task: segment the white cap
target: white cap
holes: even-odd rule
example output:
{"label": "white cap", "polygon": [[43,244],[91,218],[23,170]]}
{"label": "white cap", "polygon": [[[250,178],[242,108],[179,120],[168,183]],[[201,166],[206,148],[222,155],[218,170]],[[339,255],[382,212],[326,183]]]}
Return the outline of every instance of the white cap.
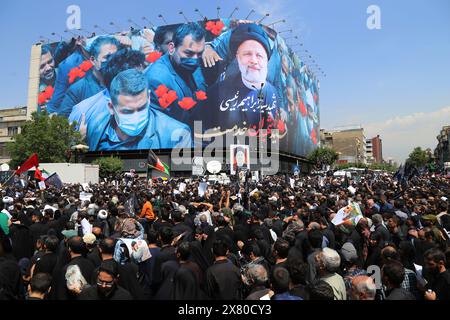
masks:
{"label": "white cap", "polygon": [[90,233],[83,235],[83,240],[86,244],[90,244],[90,245],[95,243],[96,239],[96,236],[94,234]]}
{"label": "white cap", "polygon": [[97,216],[98,218],[104,220],[105,218],[106,220],[108,216],[108,212],[105,210],[103,209],[99,211]]}
{"label": "white cap", "polygon": [[13,201],[15,200],[11,197],[7,196],[2,199],[3,201],[3,203],[7,204],[15,202]]}

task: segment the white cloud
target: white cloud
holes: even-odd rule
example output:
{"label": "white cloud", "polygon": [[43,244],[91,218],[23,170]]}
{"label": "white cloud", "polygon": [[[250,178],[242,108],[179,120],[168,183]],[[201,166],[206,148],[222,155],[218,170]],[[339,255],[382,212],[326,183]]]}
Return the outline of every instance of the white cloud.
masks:
{"label": "white cloud", "polygon": [[390,157],[399,162],[404,162],[414,147],[419,146],[423,148],[431,148],[433,152],[437,144],[436,136],[438,135],[442,127],[450,124],[450,106],[431,112],[419,112],[408,115],[395,117],[382,122],[372,123],[364,125],[365,133],[367,138],[375,136],[379,134],[383,142],[383,157],[386,161]]}
{"label": "white cloud", "polygon": [[[268,24],[285,18],[286,22],[284,25],[280,23],[275,25],[274,29],[279,31],[291,29],[295,31],[291,35],[300,36],[303,42],[311,36],[312,31],[305,22],[305,20],[301,14],[301,4],[294,0],[279,0],[275,1],[271,0],[246,0],[249,7],[256,11],[248,19],[257,21],[267,13],[271,14],[262,23]],[[295,5],[295,11],[292,10]]]}

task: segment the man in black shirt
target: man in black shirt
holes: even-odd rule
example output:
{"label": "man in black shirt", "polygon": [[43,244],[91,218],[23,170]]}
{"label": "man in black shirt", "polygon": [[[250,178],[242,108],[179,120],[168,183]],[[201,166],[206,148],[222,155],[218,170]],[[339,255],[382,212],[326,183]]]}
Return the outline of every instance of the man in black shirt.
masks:
{"label": "man in black shirt", "polygon": [[216,240],[213,245],[213,251],[215,258],[214,264],[207,269],[206,278],[207,293],[213,300],[237,300],[241,299],[241,277],[239,269],[227,259],[228,249],[225,243],[220,240]]}
{"label": "man in black shirt", "polygon": [[174,236],[178,236],[181,234],[186,233],[183,239],[187,239],[188,241],[192,240],[192,229],[184,222],[184,218],[182,214],[179,210],[174,210],[171,215],[174,223],[174,225],[172,228],[172,230],[174,234]]}
{"label": "man in black shirt", "polygon": [[[129,292],[134,300],[144,300],[144,291],[139,282],[137,277],[138,271],[138,266],[133,263],[129,262],[125,262],[124,264],[118,265],[118,278],[117,285]],[[101,240],[98,246],[100,257],[102,261],[99,265],[94,271],[90,279],[91,285],[96,283],[101,263],[109,261],[114,261],[113,258],[115,246],[115,241],[111,238],[106,238]]]}
{"label": "man in black shirt", "polygon": [[46,235],[49,229],[48,225],[43,221],[43,216],[41,212],[37,210],[35,210],[32,214],[32,218],[33,224],[30,226],[29,231],[31,236],[33,248],[36,244],[37,240],[43,235]]}
{"label": "man in black shirt", "polygon": [[159,253],[155,259],[153,271],[153,280],[152,287],[155,293],[161,284],[162,280],[162,276],[161,272],[162,264],[170,260],[177,261],[175,249],[172,245],[172,242],[174,237],[172,229],[163,226],[159,233],[159,239],[161,243],[161,249]]}
{"label": "man in black shirt", "polygon": [[88,259],[82,255],[86,253],[86,248],[84,243],[81,237],[78,236],[70,238],[68,241],[69,251],[71,257],[71,261],[65,265],[63,269],[55,283],[56,287],[55,289],[56,299],[61,300],[75,299],[75,294],[67,288],[65,276],[69,266],[76,265],[80,268],[81,273],[85,280],[88,282],[95,268],[92,262]]}
{"label": "man in black shirt", "polygon": [[45,240],[44,247],[45,245],[45,254],[36,261],[34,269],[34,273],[45,273],[52,274],[58,258],[57,250],[59,245],[59,239],[55,236],[48,236]]}
{"label": "man in black shirt", "polygon": [[152,226],[155,231],[158,232],[164,227],[172,228],[173,227],[173,223],[170,220],[170,215],[168,211],[163,209],[161,211],[161,217],[158,217],[155,221]]}
{"label": "man in black shirt", "polygon": [[28,296],[27,300],[44,300],[48,294],[50,290],[51,280],[51,276],[47,273],[36,273],[31,279],[30,283],[28,286]]}
{"label": "man in black shirt", "polygon": [[81,292],[78,298],[80,300],[132,300],[130,293],[121,287],[117,285],[118,279],[118,267],[117,263],[113,260],[107,260],[102,262],[99,269],[97,278],[96,285],[87,288]]}
{"label": "man in black shirt", "polygon": [[294,296],[298,296],[304,300],[308,300],[309,298],[307,287],[306,279],[308,271],[308,264],[303,262],[303,259],[296,259],[288,260],[286,265],[290,275],[290,288],[289,293]]}
{"label": "man in black shirt", "polygon": [[426,286],[427,291],[425,294],[425,300],[450,300],[450,272],[446,269],[445,262],[446,264],[445,254],[441,250],[437,249],[431,249],[424,253],[425,266],[425,270],[427,275],[428,275],[429,281]]}
{"label": "man in black shirt", "polygon": [[275,264],[274,268],[278,267],[282,267],[286,268],[287,266],[287,261],[289,250],[289,243],[285,240],[281,238],[280,238],[274,243],[273,248],[273,254],[275,257]]}

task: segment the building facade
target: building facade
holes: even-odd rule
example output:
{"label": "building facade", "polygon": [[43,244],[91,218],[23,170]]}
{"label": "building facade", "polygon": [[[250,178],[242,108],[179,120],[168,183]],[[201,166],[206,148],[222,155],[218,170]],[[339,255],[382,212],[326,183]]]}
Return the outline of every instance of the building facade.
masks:
{"label": "building facade", "polygon": [[374,163],[373,150],[372,139],[366,139],[366,161],[369,165],[370,164]]}
{"label": "building facade", "polygon": [[7,143],[11,141],[13,136],[21,132],[21,128],[27,119],[27,107],[16,107],[14,108],[0,109],[0,163],[5,163],[10,161],[10,157],[6,147]]}
{"label": "building facade", "polygon": [[434,151],[435,161],[436,159],[437,164],[443,167],[445,163],[449,163],[450,161],[450,142],[449,144],[450,136],[450,125],[447,125],[442,128],[438,136],[436,137],[438,141],[438,143]]}
{"label": "building facade", "polygon": [[341,164],[348,163],[358,163],[365,164],[367,163],[366,138],[364,134],[364,129],[359,126],[357,127],[349,127],[341,129],[342,130],[321,131],[321,145],[333,148],[339,155],[337,163]]}
{"label": "building facade", "polygon": [[383,163],[382,143],[382,140],[378,134],[377,136],[371,139],[372,150],[372,154],[374,159],[374,163],[379,163],[377,164]]}

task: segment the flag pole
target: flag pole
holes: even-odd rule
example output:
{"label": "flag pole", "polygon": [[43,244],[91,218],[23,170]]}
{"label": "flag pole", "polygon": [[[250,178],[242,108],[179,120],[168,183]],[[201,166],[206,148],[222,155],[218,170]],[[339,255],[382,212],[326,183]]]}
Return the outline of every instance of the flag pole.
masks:
{"label": "flag pole", "polygon": [[147,160],[147,166],[146,179],[147,181],[146,180],[147,190],[149,187],[149,162],[150,150],[151,150],[150,148],[148,153]]}

